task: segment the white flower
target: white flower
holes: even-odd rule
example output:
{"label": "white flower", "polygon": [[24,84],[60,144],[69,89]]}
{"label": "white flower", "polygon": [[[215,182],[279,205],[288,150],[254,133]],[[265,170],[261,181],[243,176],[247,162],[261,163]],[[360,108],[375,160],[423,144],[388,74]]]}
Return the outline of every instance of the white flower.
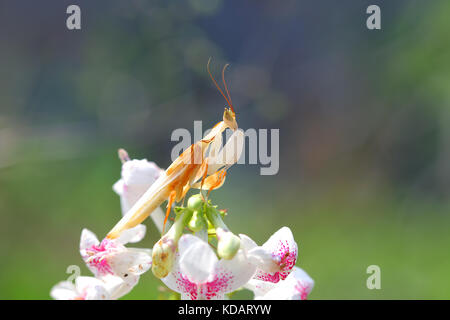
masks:
{"label": "white flower", "polygon": [[75,281],[75,284],[69,281],[63,281],[55,285],[51,290],[50,294],[53,299],[60,300],[105,300],[116,299],[119,292],[118,289],[122,284],[123,280],[118,277],[110,278],[106,282],[93,277],[78,276]]}
{"label": "white flower", "polygon": [[245,287],[253,291],[255,300],[306,300],[314,285],[314,281],[305,271],[295,266],[291,273],[284,279],[275,284],[275,283],[252,279]]}
{"label": "white flower", "polygon": [[[164,170],[160,169],[154,162],[150,162],[145,159],[139,160],[129,160],[128,155],[124,149],[119,150],[119,154],[123,163],[121,173],[121,179],[116,182],[113,186],[113,190],[120,196],[122,215],[125,215],[138,200],[161,175],[164,174]],[[164,219],[164,213],[159,207],[150,215],[160,232],[161,231]],[[137,242],[133,240],[129,242]]]}
{"label": "white flower", "polygon": [[178,251],[174,267],[169,275],[161,280],[170,288],[177,292],[181,293],[182,299],[200,300],[207,299],[225,299],[224,295],[241,287],[248,282],[256,271],[256,267],[249,262],[244,249],[239,250],[233,259],[228,260],[222,259],[219,260],[209,244],[195,236],[191,235],[184,235],[179,240]]}
{"label": "white flower", "polygon": [[123,163],[121,173],[121,179],[116,182],[113,186],[113,189],[121,198],[122,211],[124,215],[159,177],[159,176],[165,172],[157,166],[154,162],[150,162],[145,159],[139,160],[133,159]]}
{"label": "white flower", "polygon": [[143,225],[139,225],[134,228],[124,231],[119,238],[112,240],[106,238],[100,242],[92,232],[86,229],[83,229],[80,242],[80,253],[87,266],[93,273],[98,278],[105,281],[112,279],[112,276],[119,277],[124,281],[117,290],[116,296],[121,296],[127,293],[137,284],[140,275],[149,270],[152,264],[151,257],[151,250],[138,248],[128,248],[124,246],[131,239],[135,239],[140,240],[144,236]]}
{"label": "white flower", "polygon": [[249,260],[258,267],[253,279],[276,283],[287,278],[296,263],[298,252],[298,248],[291,231],[288,227],[283,227],[271,236],[262,246],[258,246],[255,242],[245,235],[240,235],[246,249]]}

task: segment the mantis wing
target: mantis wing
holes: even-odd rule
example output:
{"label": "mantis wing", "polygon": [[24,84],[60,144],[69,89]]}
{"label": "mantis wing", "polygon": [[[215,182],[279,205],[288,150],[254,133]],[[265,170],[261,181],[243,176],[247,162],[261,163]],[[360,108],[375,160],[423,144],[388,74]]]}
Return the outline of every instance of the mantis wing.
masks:
{"label": "mantis wing", "polygon": [[[244,142],[245,135],[242,130],[236,130],[230,137],[224,147],[217,152],[217,150],[210,150],[210,154],[207,159],[208,163],[208,174],[212,174],[217,171],[224,166],[227,169],[238,161],[242,153]],[[220,148],[222,143],[222,139],[220,139],[219,147],[213,143],[210,147]]]}

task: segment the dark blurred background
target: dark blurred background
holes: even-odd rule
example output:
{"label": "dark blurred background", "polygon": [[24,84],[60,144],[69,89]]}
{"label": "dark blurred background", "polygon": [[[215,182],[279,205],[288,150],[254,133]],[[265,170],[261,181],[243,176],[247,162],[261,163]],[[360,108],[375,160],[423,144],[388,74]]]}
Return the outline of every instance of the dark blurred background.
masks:
{"label": "dark blurred background", "polygon": [[[52,285],[67,278],[67,265],[80,265],[83,275],[90,275],[78,254],[79,236],[85,226],[102,237],[120,217],[119,197],[112,192],[112,185],[120,176],[120,164],[116,152],[119,147],[127,148],[132,158],[148,158],[164,168],[170,164],[171,132],[178,127],[193,130],[193,120],[203,120],[204,130],[219,121],[225,104],[206,73],[207,58],[212,57],[212,71],[219,77],[223,64],[231,63],[227,76],[240,128],[280,128],[280,170],[276,176],[260,176],[258,165],[234,166],[224,186],[212,194],[213,201],[229,211],[227,223],[235,233],[246,233],[261,244],[282,225],[290,226],[299,245],[299,264],[317,281],[310,299],[439,299],[450,298],[449,213],[450,171],[450,1],[247,1],[227,0],[149,1],[0,1],[0,11],[0,299],[47,299]],[[142,299],[164,297],[160,284],[149,271],[127,298]],[[81,6],[82,30],[73,31],[66,29],[66,7],[72,3]],[[373,3],[381,6],[381,30],[366,29],[366,8]],[[366,267],[375,264],[381,267],[381,291],[366,288]],[[150,248],[159,236],[149,221],[149,236],[139,245]]]}

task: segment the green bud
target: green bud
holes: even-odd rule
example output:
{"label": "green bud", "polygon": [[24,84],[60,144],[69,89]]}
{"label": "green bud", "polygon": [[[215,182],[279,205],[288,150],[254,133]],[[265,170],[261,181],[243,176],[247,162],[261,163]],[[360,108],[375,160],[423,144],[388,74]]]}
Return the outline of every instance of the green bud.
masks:
{"label": "green bud", "polygon": [[175,259],[175,252],[177,248],[177,244],[172,238],[168,236],[164,236],[154,245],[152,253],[152,271],[155,276],[160,279],[166,277],[172,269]]}
{"label": "green bud", "polygon": [[193,211],[196,211],[201,210],[202,207],[204,203],[204,201],[201,194],[197,194],[190,197],[187,203],[187,208]]}
{"label": "green bud", "polygon": [[193,232],[197,232],[205,228],[206,227],[206,223],[202,212],[200,211],[194,211],[191,219],[189,222],[188,226]]}
{"label": "green bud", "polygon": [[229,231],[221,228],[216,228],[216,233],[218,241],[217,252],[220,258],[226,259],[228,260],[233,258],[238,251],[240,247],[240,238]]}
{"label": "green bud", "polygon": [[167,233],[154,245],[152,253],[152,271],[154,275],[158,278],[163,278],[167,276],[172,269],[174,264],[175,258],[175,254],[178,245],[178,241],[182,234],[183,229],[188,222],[191,218],[192,214],[192,210],[185,210],[179,209],[174,223]]}

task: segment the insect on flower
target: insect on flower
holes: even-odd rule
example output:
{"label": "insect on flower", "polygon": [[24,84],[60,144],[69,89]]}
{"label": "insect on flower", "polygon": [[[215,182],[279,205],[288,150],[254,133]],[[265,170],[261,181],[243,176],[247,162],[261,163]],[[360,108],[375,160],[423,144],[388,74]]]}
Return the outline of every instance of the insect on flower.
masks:
{"label": "insect on flower", "polygon": [[[209,192],[222,186],[225,180],[227,169],[239,159],[244,140],[244,133],[237,127],[236,116],[225,80],[224,73],[229,64],[225,65],[222,71],[222,78],[226,93],[226,96],[210,72],[208,60],[207,70],[213,82],[226,101],[228,106],[223,112],[223,120],[216,124],[207,135],[197,142],[193,144],[178,157],[132,207],[108,234],[106,238],[113,239],[119,237],[124,230],[135,227],[148,217],[153,211],[165,201],[168,200],[166,215],[164,221],[165,226],[173,203],[182,201],[190,188],[198,188]],[[222,134],[228,128],[234,132],[226,144],[221,150],[222,142]]]}

